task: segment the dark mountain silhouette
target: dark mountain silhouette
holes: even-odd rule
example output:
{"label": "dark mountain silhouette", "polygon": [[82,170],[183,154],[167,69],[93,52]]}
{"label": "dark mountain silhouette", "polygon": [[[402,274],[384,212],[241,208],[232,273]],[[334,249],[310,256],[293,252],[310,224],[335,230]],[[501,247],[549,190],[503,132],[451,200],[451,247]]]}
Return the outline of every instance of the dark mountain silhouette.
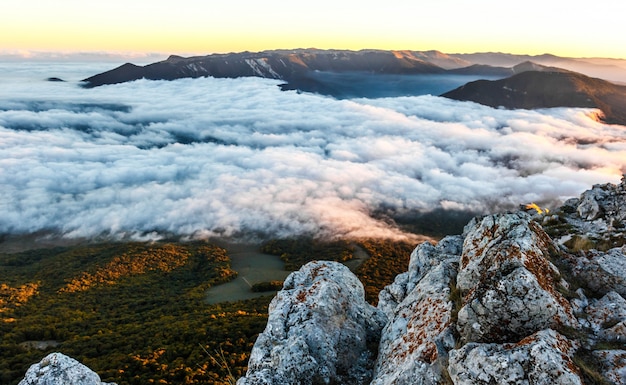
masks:
{"label": "dark mountain silhouette", "polygon": [[525,71],[504,79],[491,81],[485,80],[474,81],[441,95],[445,97],[457,100],[472,101],[489,106],[496,107],[532,109],[558,107],[574,107],[597,108],[603,112],[603,120],[608,123],[626,125],[626,86],[617,85],[601,79],[593,78],[578,73],[561,70],[557,71],[545,71],[545,66],[543,71]]}
{"label": "dark mountain silhouette", "polygon": [[170,80],[188,77],[192,78],[208,76],[219,78],[233,78],[251,76],[284,80],[290,83],[301,83],[314,88],[318,83],[306,75],[313,71],[346,72],[363,72],[375,74],[436,74],[446,72],[443,68],[424,60],[410,51],[392,51],[372,50],[352,51],[307,49],[305,50],[282,50],[253,53],[249,52],[213,55],[185,58],[178,56],[171,56],[166,60],[141,67],[128,63],[109,71],[84,79],[85,86],[90,87],[124,82],[143,78],[155,80]]}

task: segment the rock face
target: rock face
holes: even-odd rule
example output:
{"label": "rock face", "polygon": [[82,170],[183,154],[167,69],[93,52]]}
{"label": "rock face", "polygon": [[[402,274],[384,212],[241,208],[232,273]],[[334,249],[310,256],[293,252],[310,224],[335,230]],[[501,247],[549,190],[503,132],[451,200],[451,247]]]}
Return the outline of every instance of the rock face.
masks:
{"label": "rock face", "polygon": [[[553,216],[516,212],[476,217],[466,226],[463,235],[446,237],[436,245],[425,243],[418,246],[411,255],[408,271],[400,275],[379,294],[378,311],[363,302],[360,286],[352,274],[327,261],[308,264],[290,277],[272,304],[267,328],[257,341],[253,350],[247,375],[238,384],[268,384],[272,383],[319,384],[477,384],[594,384],[601,378],[608,383],[626,384],[626,301],[624,297],[624,278],[626,274],[626,247],[614,247],[607,251],[573,249],[569,243],[574,237],[584,236],[615,240],[626,212],[626,179],[619,185],[596,186],[576,200],[571,200]],[[377,355],[369,349],[364,340],[379,342]],[[356,293],[346,301],[346,290]],[[546,232],[540,223],[544,223],[550,231]]]}
{"label": "rock face", "polygon": [[451,299],[462,241],[460,237],[448,237],[435,246],[425,242],[417,247],[410,258],[409,272],[398,277],[395,282],[380,293],[379,308],[387,309],[389,320],[382,333],[374,380],[370,384],[382,385],[387,384],[412,383],[419,378],[422,384],[436,384],[442,381],[442,370],[447,364],[447,352],[454,347],[455,342],[453,322],[454,303]]}
{"label": "rock face", "polygon": [[311,262],[287,278],[282,289],[270,304],[268,324],[264,332],[258,337],[251,354],[247,376],[238,381],[238,385],[255,384],[365,384],[370,383],[372,364],[376,351],[371,348],[377,345],[381,330],[386,321],[385,314],[365,302],[363,286],[347,267],[335,262]]}
{"label": "rock face", "polygon": [[539,225],[533,221],[529,215],[521,213],[500,214],[472,220],[465,230],[466,234],[457,282],[457,286],[465,296],[462,307],[458,315],[458,327],[464,342],[498,342],[515,341],[538,331],[560,325],[575,326],[576,322],[569,303],[556,289],[561,280],[558,269],[549,261],[550,255],[556,253],[557,247]]}
{"label": "rock face", "polygon": [[453,350],[450,354],[450,362],[449,373],[454,384],[462,385],[485,384],[548,384],[570,385],[583,384],[572,358],[575,350],[575,345],[565,337],[552,330],[547,329],[536,333],[514,344],[489,344],[469,343],[457,350]]}
{"label": "rock face", "polygon": [[108,385],[101,381],[99,376],[88,368],[77,361],[60,353],[51,353],[38,363],[31,366],[26,373],[25,378],[17,385],[56,385],[60,384],[67,385]]}

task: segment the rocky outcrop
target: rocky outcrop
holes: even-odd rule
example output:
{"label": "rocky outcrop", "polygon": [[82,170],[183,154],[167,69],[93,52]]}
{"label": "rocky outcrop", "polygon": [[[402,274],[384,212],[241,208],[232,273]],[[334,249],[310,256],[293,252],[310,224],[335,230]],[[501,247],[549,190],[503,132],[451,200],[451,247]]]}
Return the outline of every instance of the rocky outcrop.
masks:
{"label": "rocky outcrop", "polygon": [[584,384],[572,359],[577,346],[557,332],[547,329],[531,335],[517,343],[505,344],[491,344],[469,343],[457,350],[451,351],[450,358],[449,373],[454,384],[461,385],[494,384],[513,384],[580,385]]}
{"label": "rocky outcrop", "polygon": [[425,242],[417,247],[411,256],[408,272],[398,277],[394,283],[382,291],[379,296],[379,308],[386,309],[389,320],[382,332],[374,379],[371,383],[375,385],[412,383],[427,384],[437,384],[443,382],[444,369],[447,365],[447,352],[455,346],[454,314],[455,303],[451,298],[451,293],[454,289],[454,279],[456,275],[462,242],[461,237],[448,237],[435,246]]}
{"label": "rocky outcrop", "polygon": [[[387,320],[380,331],[377,355],[359,348],[349,358],[362,376],[333,377],[336,368],[339,355],[334,342],[310,343],[321,339],[320,335],[341,335],[334,327],[336,314],[346,314],[343,309],[333,308],[329,301],[344,300],[326,292],[340,283],[334,279],[313,280],[311,272],[319,268],[320,262],[303,267],[277,296],[271,309],[268,326],[255,345],[247,375],[239,384],[296,383],[314,383],[302,379],[314,377],[321,383],[394,385],[423,384],[587,384],[594,380],[626,385],[626,302],[623,291],[626,274],[626,248],[616,246],[607,251],[573,249],[567,243],[577,235],[613,240],[626,211],[624,179],[621,185],[597,186],[552,215],[518,212],[497,214],[474,218],[465,228],[463,235],[446,237],[436,245],[425,243],[418,246],[411,255],[408,271],[397,276],[394,282],[380,292],[377,312],[362,302],[360,293],[350,302],[363,308],[348,307],[348,314],[377,313],[375,325]],[[333,310],[320,317],[312,317],[309,307],[298,307],[296,298],[310,296]],[[286,315],[306,325],[314,319],[313,326],[285,327]],[[568,230],[552,239],[540,224],[545,223],[553,235],[555,228]],[[355,278],[347,272],[333,276],[352,283]],[[322,346],[329,351],[321,357],[310,346]],[[364,339],[378,340],[366,331]],[[373,367],[372,377],[363,368]],[[376,333],[377,328],[367,326],[366,330]],[[298,366],[297,371],[284,362]],[[277,303],[287,304],[287,311]]]}
{"label": "rocky outcrop", "polygon": [[259,384],[368,384],[371,379],[372,365],[382,328],[387,320],[383,313],[365,302],[364,290],[360,281],[344,265],[334,262],[311,262],[287,278],[282,289],[270,303],[268,324],[264,332],[259,335],[251,354],[247,375],[238,381],[238,385]]}
{"label": "rocky outcrop", "polygon": [[94,372],[87,367],[72,358],[59,353],[51,353],[38,363],[31,366],[26,373],[25,378],[17,385],[55,385],[59,384],[68,385],[116,385],[114,384],[101,382],[100,377]]}
{"label": "rocky outcrop", "polygon": [[556,285],[563,285],[558,269],[550,261],[550,254],[556,254],[557,247],[535,221],[527,213],[520,212],[509,214],[498,214],[472,220],[465,229],[466,233],[460,267],[457,279],[457,286],[464,296],[463,305],[458,315],[458,328],[464,342],[504,342],[515,341],[541,330],[561,325],[576,326],[576,321],[569,303],[556,289]]}
{"label": "rocky outcrop", "polygon": [[[377,309],[365,302],[363,286],[349,269],[339,263],[319,261],[309,263],[290,275],[270,305],[267,326],[254,345],[246,374],[237,385],[275,384],[472,385],[505,384],[513,385],[610,383],[626,385],[626,249],[622,224],[626,219],[626,181],[625,177],[621,183],[598,186],[567,203],[553,214],[505,213],[477,217],[469,222],[462,235],[445,237],[438,244],[422,243],[412,252],[407,272],[398,275],[393,283],[380,292]],[[97,375],[71,358],[55,353],[30,368],[20,385],[61,383],[103,385]],[[582,248],[580,239],[589,241]],[[592,246],[607,246],[605,251]]]}

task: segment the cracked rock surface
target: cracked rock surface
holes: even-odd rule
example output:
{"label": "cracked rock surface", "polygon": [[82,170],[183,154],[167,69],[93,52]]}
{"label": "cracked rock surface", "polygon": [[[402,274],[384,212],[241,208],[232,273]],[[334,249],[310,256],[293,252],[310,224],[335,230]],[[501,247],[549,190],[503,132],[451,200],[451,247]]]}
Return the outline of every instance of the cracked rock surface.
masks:
{"label": "cracked rock surface", "polygon": [[264,332],[260,334],[252,350],[247,375],[238,381],[238,385],[253,384],[368,384],[371,380],[373,359],[377,354],[369,347],[377,345],[386,317],[383,312],[366,303],[362,284],[348,268],[337,262],[310,262],[288,277],[283,288],[270,303],[268,324]]}

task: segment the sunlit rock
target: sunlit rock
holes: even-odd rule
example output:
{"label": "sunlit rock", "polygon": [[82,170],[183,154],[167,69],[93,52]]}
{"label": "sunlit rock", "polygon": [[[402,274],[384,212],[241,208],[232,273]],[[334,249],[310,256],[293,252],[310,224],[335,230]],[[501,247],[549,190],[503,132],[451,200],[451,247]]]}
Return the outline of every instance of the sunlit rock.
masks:
{"label": "sunlit rock", "polygon": [[556,246],[536,222],[526,213],[520,212],[511,214],[498,214],[472,220],[465,229],[466,234],[459,272],[457,278],[457,286],[464,295],[463,306],[458,314],[458,329],[465,342],[513,342],[540,330],[561,325],[576,325],[577,321],[573,315],[571,305],[556,289],[556,285],[561,284],[561,278],[558,270],[549,260],[551,254],[556,253]]}
{"label": "sunlit rock", "polygon": [[[388,300],[379,301],[379,307],[387,308],[389,321],[383,330],[375,372],[375,376],[372,385],[392,384],[396,385],[409,384],[439,384],[443,379],[443,373],[447,365],[447,352],[454,347],[453,313],[455,305],[451,298],[460,252],[461,239],[457,237],[449,237],[436,246],[426,243],[419,245],[411,255],[407,283],[399,290],[400,283],[396,282],[383,290],[380,297]],[[409,292],[403,297],[393,295],[399,292]],[[399,300],[399,304],[392,308],[390,304]]]}
{"label": "sunlit rock", "polygon": [[368,384],[371,379],[372,366],[381,330],[386,321],[385,314],[365,302],[363,285],[348,268],[337,262],[311,262],[289,276],[286,280],[283,287],[270,304],[268,321],[265,331],[259,335],[252,351],[246,376],[238,381],[238,385],[253,384]]}

